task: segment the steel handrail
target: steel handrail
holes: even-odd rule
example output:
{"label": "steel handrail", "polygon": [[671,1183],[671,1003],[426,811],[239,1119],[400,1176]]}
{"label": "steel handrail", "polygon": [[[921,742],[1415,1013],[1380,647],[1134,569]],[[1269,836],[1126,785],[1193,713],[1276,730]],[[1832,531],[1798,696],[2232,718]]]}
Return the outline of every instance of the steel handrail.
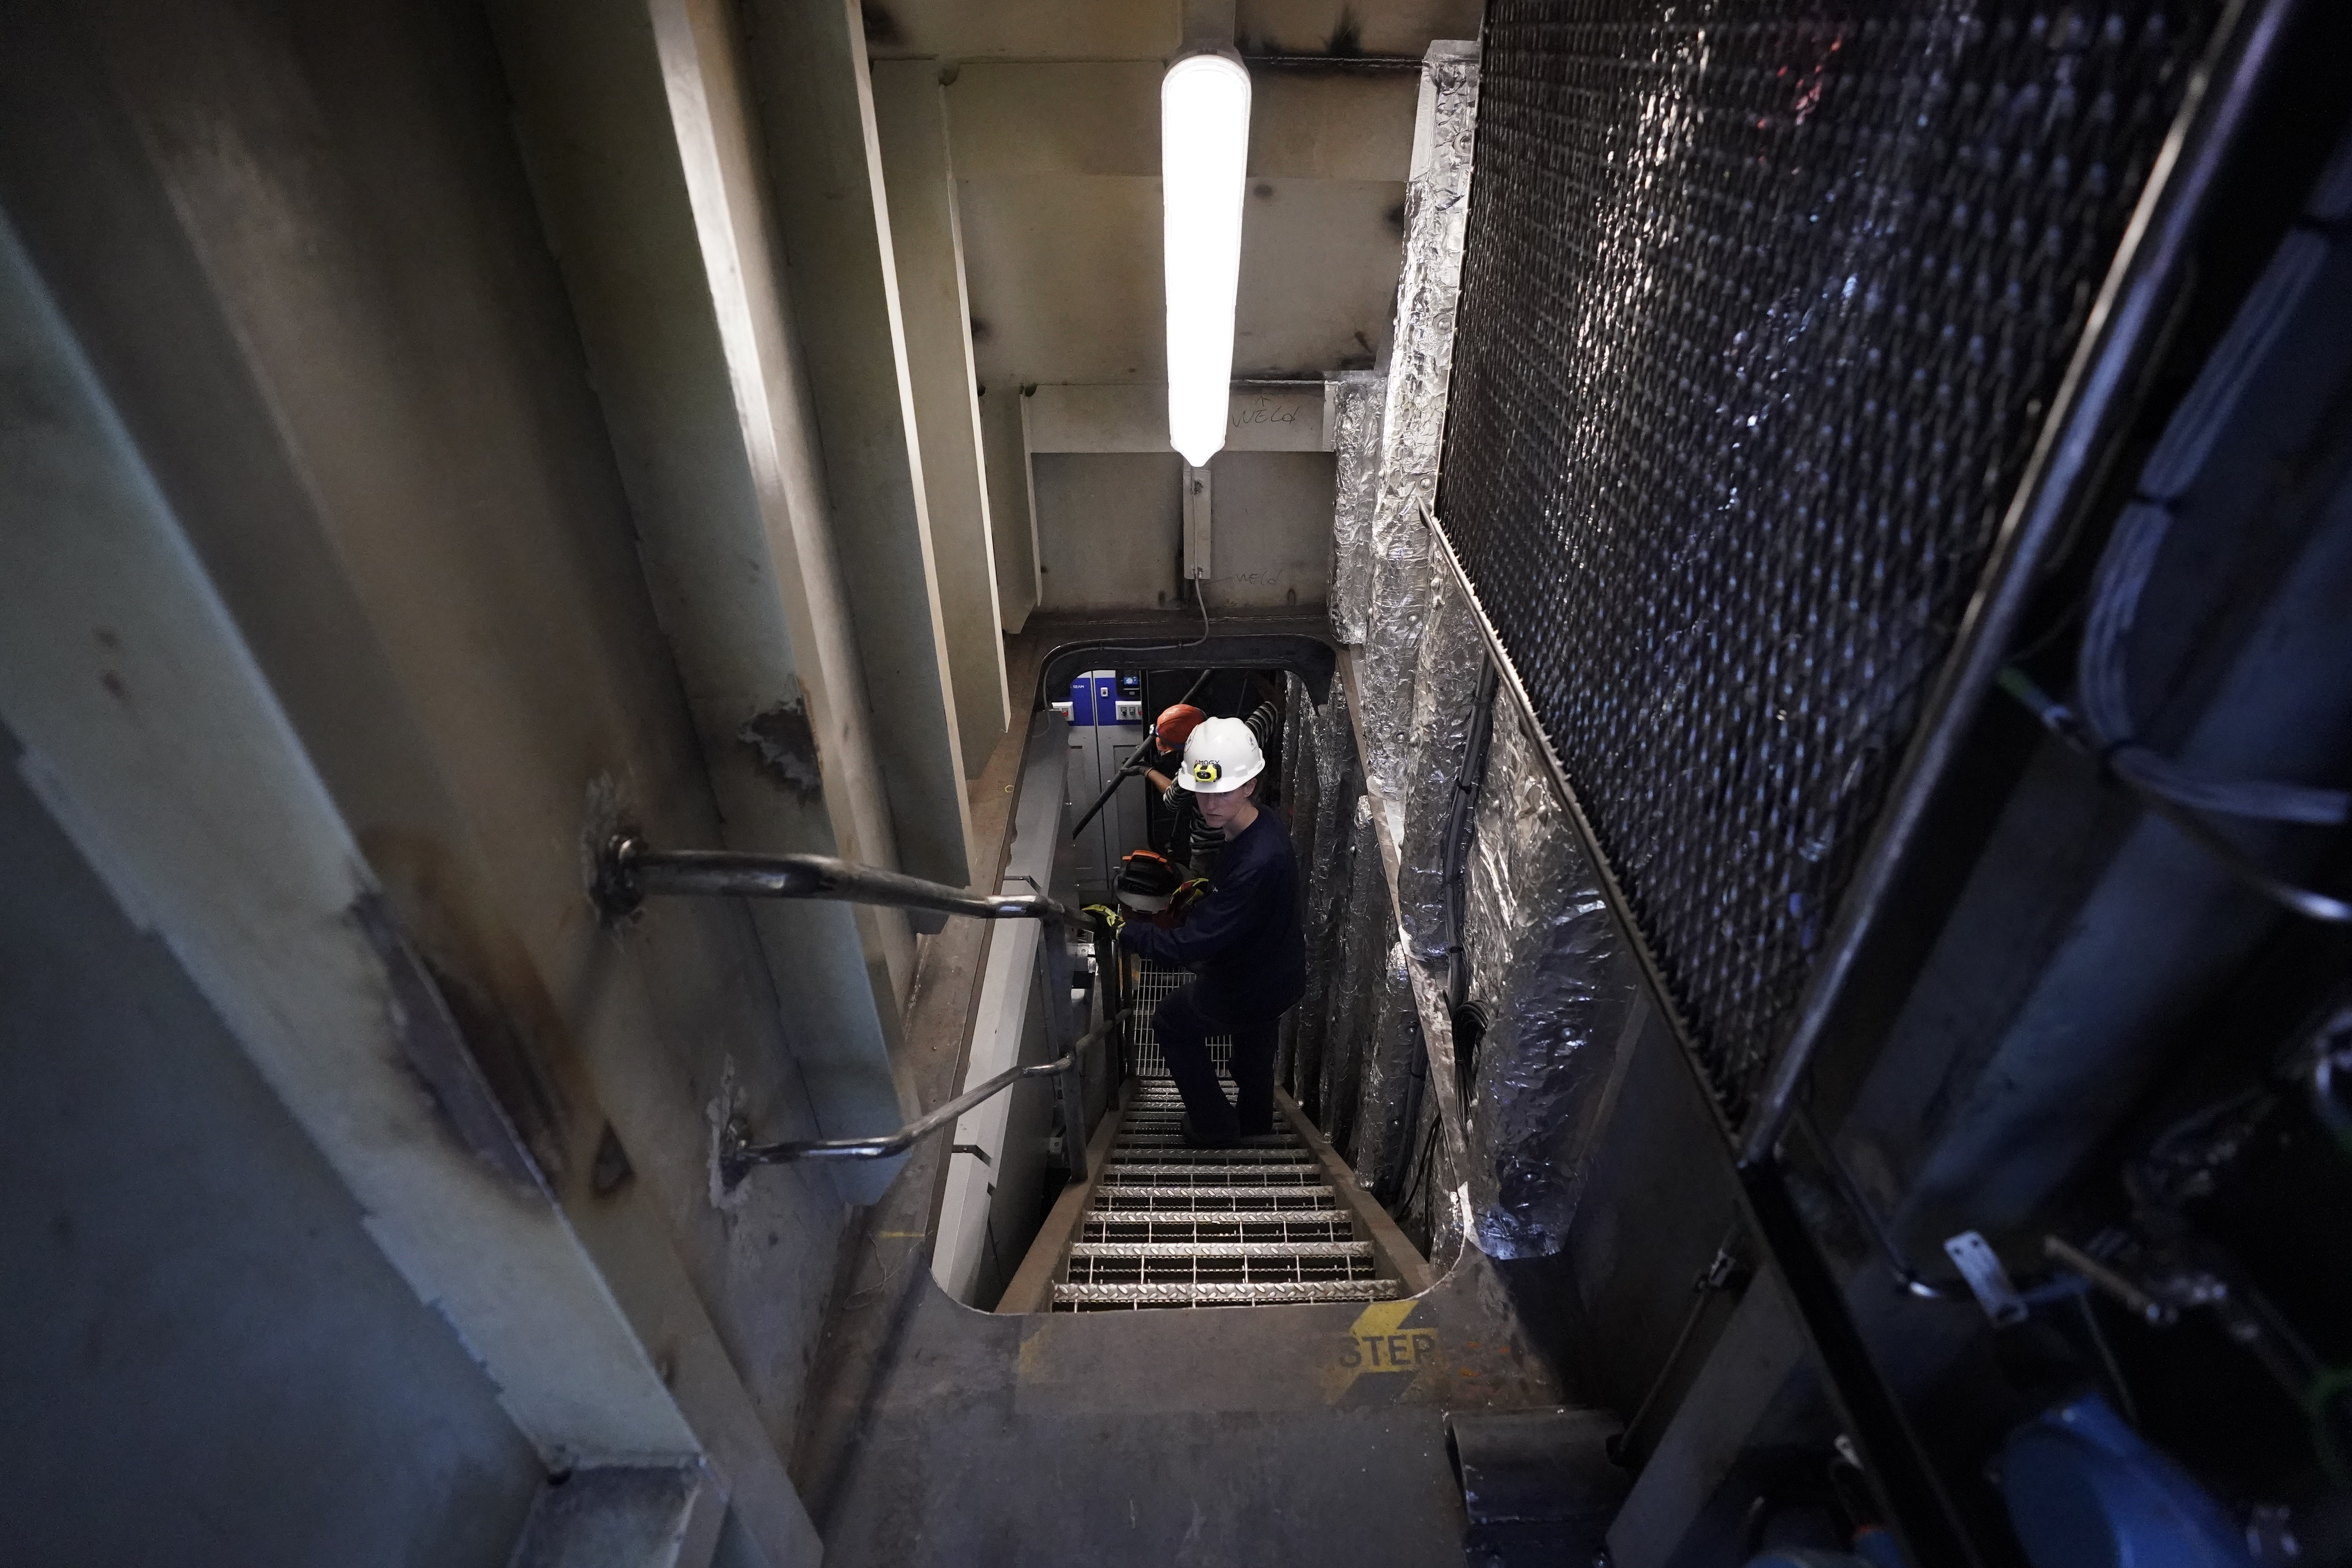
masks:
{"label": "steel handrail", "polygon": [[1092,929],[1091,918],[1042,894],[982,894],[826,856],[699,850],[656,850],[630,835],[610,839],[601,858],[595,886],[596,901],[612,915],[628,914],[651,896],[718,896],[831,900],[883,905],[993,920],[1031,919],[1056,921],[1078,929]]}
{"label": "steel handrail", "polygon": [[1076,1070],[1084,1053],[1105,1041],[1112,1029],[1130,1015],[1124,1010],[1106,1019],[1075,1043],[1068,1053],[1051,1063],[1009,1068],[888,1134],[863,1138],[788,1141],[756,1145],[745,1142],[748,1129],[741,1118],[730,1118],[721,1133],[718,1159],[722,1185],[731,1192],[754,1166],[805,1160],[870,1160],[888,1158],[903,1152],[918,1142],[950,1126],[963,1114],[1021,1079],[1056,1076]]}

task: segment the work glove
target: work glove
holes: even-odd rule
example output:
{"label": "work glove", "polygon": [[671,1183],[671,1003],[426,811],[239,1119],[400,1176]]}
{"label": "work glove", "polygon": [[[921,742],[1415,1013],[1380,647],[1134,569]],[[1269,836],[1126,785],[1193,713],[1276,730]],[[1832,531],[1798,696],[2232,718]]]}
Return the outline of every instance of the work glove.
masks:
{"label": "work glove", "polygon": [[1195,904],[1207,895],[1211,889],[1210,880],[1205,878],[1195,877],[1181,882],[1171,898],[1169,912],[1179,920]]}
{"label": "work glove", "polygon": [[1113,905],[1096,903],[1084,906],[1083,912],[1093,917],[1099,928],[1115,939],[1122,932],[1127,918],[1124,910]]}

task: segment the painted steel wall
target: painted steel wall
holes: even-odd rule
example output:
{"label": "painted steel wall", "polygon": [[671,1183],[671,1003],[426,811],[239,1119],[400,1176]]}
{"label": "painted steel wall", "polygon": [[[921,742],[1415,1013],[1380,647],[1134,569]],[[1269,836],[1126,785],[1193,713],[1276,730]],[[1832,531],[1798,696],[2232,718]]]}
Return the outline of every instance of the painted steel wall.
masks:
{"label": "painted steel wall", "polygon": [[384,1258],[357,1204],[161,942],[135,928],[25,784],[18,742],[0,729],[0,856],[15,885],[40,895],[0,900],[0,1100],[13,1110],[0,1150],[0,1538],[22,1563],[195,1564],[498,1567],[506,1563],[541,1477],[540,1461],[464,1347]]}

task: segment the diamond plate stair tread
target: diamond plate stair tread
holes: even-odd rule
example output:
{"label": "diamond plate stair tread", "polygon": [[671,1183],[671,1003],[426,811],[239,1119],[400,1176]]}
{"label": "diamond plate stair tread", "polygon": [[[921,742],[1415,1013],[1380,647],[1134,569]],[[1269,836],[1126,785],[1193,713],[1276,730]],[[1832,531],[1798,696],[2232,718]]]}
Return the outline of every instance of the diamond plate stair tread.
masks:
{"label": "diamond plate stair tread", "polygon": [[[1199,1161],[1202,1163],[1225,1163],[1261,1162],[1271,1163],[1311,1163],[1314,1156],[1302,1144],[1287,1148],[1255,1148],[1244,1146],[1229,1146],[1214,1148],[1174,1147],[1150,1147],[1143,1151],[1151,1161],[1159,1163]],[[1121,1146],[1114,1145],[1112,1164],[1120,1163]]]}
{"label": "diamond plate stair tread", "polygon": [[1103,1210],[1092,1211],[1086,1222],[1088,1226],[1151,1226],[1156,1227],[1189,1226],[1219,1229],[1256,1225],[1343,1225],[1351,1223],[1351,1216],[1340,1208],[1208,1211]]}
{"label": "diamond plate stair tread", "polygon": [[1072,1258],[1371,1258],[1373,1249],[1368,1241],[1205,1241],[1161,1242],[1079,1241],[1071,1247]]}
{"label": "diamond plate stair tread", "polygon": [[[1294,1137],[1277,1134],[1244,1139],[1238,1143],[1202,1152],[1246,1152],[1252,1151],[1275,1151],[1300,1154],[1308,1153],[1305,1145]],[[1119,1139],[1113,1152],[1140,1149],[1193,1149],[1193,1145],[1188,1144],[1179,1134],[1150,1132]]]}
{"label": "diamond plate stair tread", "polygon": [[1127,1209],[1103,1202],[1108,1198],[1156,1202],[1165,1200],[1213,1200],[1265,1202],[1285,1198],[1311,1199],[1315,1204],[1287,1212],[1295,1213],[1328,1212],[1344,1214],[1337,1205],[1335,1191],[1327,1184],[1295,1184],[1178,1185],[1139,1183],[1097,1188],[1097,1206],[1088,1213],[1146,1213],[1198,1212],[1219,1214],[1220,1210],[1192,1211],[1159,1210],[1144,1207]]}
{"label": "diamond plate stair tread", "polygon": [[1400,1289],[1395,1279],[1370,1279],[1255,1283],[1201,1282],[1131,1285],[1055,1284],[1053,1296],[1056,1304],[1213,1305],[1247,1305],[1396,1299]]}
{"label": "diamond plate stair tread", "polygon": [[[1199,1165],[1156,1163],[1108,1167],[1102,1181],[1108,1185],[1120,1185],[1127,1177],[1201,1177],[1209,1184],[1233,1185],[1254,1180],[1269,1186],[1303,1186],[1318,1184],[1315,1179],[1322,1173],[1314,1166],[1230,1165]],[[1144,1184],[1170,1185],[1173,1183],[1148,1183]]]}

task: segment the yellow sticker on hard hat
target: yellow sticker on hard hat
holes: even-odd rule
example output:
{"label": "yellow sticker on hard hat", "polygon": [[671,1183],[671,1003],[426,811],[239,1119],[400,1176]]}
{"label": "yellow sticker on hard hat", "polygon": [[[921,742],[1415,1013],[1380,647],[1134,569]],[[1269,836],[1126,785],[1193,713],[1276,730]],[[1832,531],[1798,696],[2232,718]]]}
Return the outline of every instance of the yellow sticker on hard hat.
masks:
{"label": "yellow sticker on hard hat", "polygon": [[1208,784],[1218,783],[1221,776],[1221,765],[1213,761],[1198,761],[1190,764],[1192,777],[1194,784]]}

